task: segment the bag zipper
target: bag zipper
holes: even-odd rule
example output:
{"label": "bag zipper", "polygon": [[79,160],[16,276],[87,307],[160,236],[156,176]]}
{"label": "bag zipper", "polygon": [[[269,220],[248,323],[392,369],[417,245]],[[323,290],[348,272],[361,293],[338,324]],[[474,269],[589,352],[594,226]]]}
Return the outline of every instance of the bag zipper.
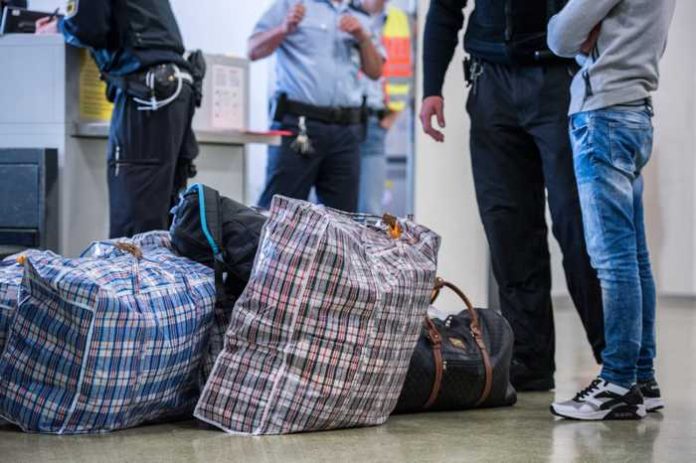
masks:
{"label": "bag zipper", "polygon": [[120,165],[120,145],[117,145],[116,149],[115,158],[115,177],[119,177]]}

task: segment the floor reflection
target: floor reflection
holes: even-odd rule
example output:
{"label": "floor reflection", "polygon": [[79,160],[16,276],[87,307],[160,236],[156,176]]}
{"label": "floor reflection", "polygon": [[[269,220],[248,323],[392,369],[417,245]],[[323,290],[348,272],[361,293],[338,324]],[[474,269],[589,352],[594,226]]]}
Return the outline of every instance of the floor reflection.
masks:
{"label": "floor reflection", "polygon": [[365,462],[458,462],[466,461],[503,462],[513,461],[588,462],[696,461],[696,402],[692,397],[696,371],[693,356],[696,350],[696,308],[663,310],[659,323],[661,354],[658,373],[668,407],[664,415],[653,414],[643,421],[594,423],[563,421],[550,416],[548,405],[557,397],[566,399],[588,383],[597,371],[581,333],[577,315],[570,311],[559,311],[556,322],[558,327],[558,369],[556,393],[523,394],[515,408],[493,410],[394,417],[384,427],[277,437],[252,438],[229,436],[207,426],[193,422],[145,427],[99,436],[59,437],[22,434],[10,427],[0,427],[0,462],[174,462],[241,462],[286,463],[311,461],[360,463]]}

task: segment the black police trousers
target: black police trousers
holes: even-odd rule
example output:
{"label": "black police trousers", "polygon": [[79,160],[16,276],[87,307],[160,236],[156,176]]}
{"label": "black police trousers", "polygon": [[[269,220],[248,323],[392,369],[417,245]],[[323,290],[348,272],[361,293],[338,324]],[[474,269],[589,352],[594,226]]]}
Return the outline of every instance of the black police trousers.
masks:
{"label": "black police trousers", "polygon": [[[364,137],[364,126],[360,124],[347,125],[331,124],[307,119],[307,130],[313,149],[312,153],[300,154],[292,147],[295,137],[283,137],[281,146],[269,148],[266,178],[266,186],[259,201],[259,207],[269,208],[274,195],[278,194],[297,199],[307,200],[313,187],[320,202],[328,207],[349,212],[357,211],[360,176],[360,145]],[[290,131],[294,133],[298,133],[298,116],[286,115],[281,123],[275,123],[272,128]]]}
{"label": "black police trousers", "polygon": [[471,119],[471,148],[473,172],[478,205],[489,244],[494,274],[498,282],[501,310],[512,326],[515,336],[515,359],[542,376],[554,373],[555,338],[551,296],[551,269],[547,235],[546,208],[547,198],[552,219],[554,235],[560,244],[568,289],[584,326],[595,357],[599,363],[604,346],[603,311],[600,285],[587,254],[568,128],[569,90],[575,66],[561,63],[535,66],[508,66],[485,63],[483,72],[472,86],[467,103],[467,110]]}
{"label": "black police trousers", "polygon": [[110,238],[129,237],[136,234],[154,230],[165,230],[169,228],[169,212],[181,189],[185,189],[191,164],[198,154],[198,145],[191,126],[195,108],[195,99],[192,87],[185,83],[178,99],[158,111],[138,111],[138,105],[131,97],[119,90],[116,96],[108,147],[108,182],[110,213]]}

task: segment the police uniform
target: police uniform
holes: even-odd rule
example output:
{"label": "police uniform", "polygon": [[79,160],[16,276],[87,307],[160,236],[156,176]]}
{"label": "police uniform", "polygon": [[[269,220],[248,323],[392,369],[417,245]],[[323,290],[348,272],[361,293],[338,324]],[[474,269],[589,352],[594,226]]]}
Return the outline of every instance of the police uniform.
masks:
{"label": "police uniform", "polygon": [[[574,63],[554,57],[546,45],[547,21],[563,7],[567,0],[474,0],[475,7],[467,23],[463,46],[472,58],[465,72],[471,88],[466,106],[471,122],[470,150],[477,201],[489,244],[493,270],[499,286],[500,308],[515,332],[515,351],[511,372],[512,384],[519,390],[547,390],[553,388],[555,367],[554,352],[555,335],[551,294],[551,267],[547,237],[546,204],[553,220],[553,231],[563,253],[563,263],[569,291],[584,326],[596,359],[601,362],[601,353],[604,348],[603,310],[601,289],[587,252],[569,137],[567,114],[572,76],[577,69]],[[458,42],[458,34],[464,23],[465,0],[431,0],[424,35],[424,97],[441,96],[444,78]]]}
{"label": "police uniform", "polygon": [[192,163],[199,151],[191,126],[197,100],[194,84],[200,82],[204,70],[200,64],[194,65],[183,57],[184,47],[179,29],[168,0],[151,0],[144,2],[133,0],[74,0],[69,2],[66,16],[59,26],[69,44],[89,49],[108,85],[108,97],[114,104],[108,147],[108,179],[111,237],[129,236],[156,229],[168,229],[168,215],[173,199],[194,172]]}
{"label": "police uniform", "polygon": [[[305,0],[306,14],[296,31],[287,36],[276,52],[276,102],[274,114],[274,129],[284,129],[296,133],[305,131],[312,148],[303,152],[296,137],[284,137],[281,147],[270,147],[269,152],[266,187],[259,201],[261,207],[268,207],[274,195],[278,194],[301,199],[307,199],[313,186],[320,202],[330,207],[347,211],[357,210],[360,169],[359,145],[364,136],[363,91],[359,81],[361,62],[359,45],[351,35],[340,31],[338,26],[342,15],[351,14],[361,21],[366,31],[371,31],[369,15],[349,2],[336,4],[329,0]],[[255,26],[254,34],[265,32],[281,25],[289,11],[297,4],[298,0],[277,0]],[[378,50],[384,55],[381,45],[373,38]]]}

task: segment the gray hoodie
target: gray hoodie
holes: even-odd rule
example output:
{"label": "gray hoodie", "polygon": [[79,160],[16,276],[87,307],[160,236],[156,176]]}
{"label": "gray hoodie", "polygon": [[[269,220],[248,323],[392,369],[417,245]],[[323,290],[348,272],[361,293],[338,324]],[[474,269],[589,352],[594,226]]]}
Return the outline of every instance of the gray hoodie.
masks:
{"label": "gray hoodie", "polygon": [[571,89],[572,98],[570,110],[571,115],[579,112],[595,110],[645,99],[658,88],[659,76],[659,62],[665,51],[669,27],[674,13],[676,0],[570,0],[564,9],[551,19],[548,28],[549,48],[561,57],[575,57],[581,54],[581,47],[595,26],[601,23],[601,30],[596,46],[588,56],[578,60],[584,65],[574,79]]}

